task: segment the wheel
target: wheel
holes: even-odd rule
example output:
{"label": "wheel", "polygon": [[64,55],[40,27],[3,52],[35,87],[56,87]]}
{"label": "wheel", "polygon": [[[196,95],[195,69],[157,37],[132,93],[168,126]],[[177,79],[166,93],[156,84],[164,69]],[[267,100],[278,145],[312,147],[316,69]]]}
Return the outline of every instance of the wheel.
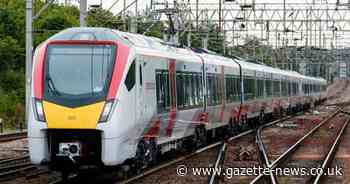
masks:
{"label": "wheel", "polygon": [[70,173],[66,171],[61,171],[61,178],[63,182],[67,182],[68,180],[69,175]]}
{"label": "wheel", "polygon": [[137,147],[135,159],[136,165],[136,169],[140,171],[141,170],[150,166],[152,166],[156,164],[158,160],[160,155],[159,156],[160,151],[159,147],[158,147],[154,138],[150,138],[152,139],[146,140],[142,139],[139,143]]}
{"label": "wheel", "polygon": [[284,115],[284,111],[283,107],[280,107],[279,112],[279,116],[278,117],[279,119],[283,117]]}
{"label": "wheel", "polygon": [[247,113],[246,115],[242,115],[240,119],[238,124],[239,126],[239,130],[242,131],[248,128],[248,122]]}
{"label": "wheel", "polygon": [[265,115],[264,110],[261,110],[259,116],[258,120],[258,124],[260,125],[265,123]]}
{"label": "wheel", "polygon": [[204,125],[200,125],[202,126],[197,126],[195,129],[193,141],[196,148],[199,148],[206,145],[207,143],[207,135],[206,135],[207,133],[205,128]]}
{"label": "wheel", "polygon": [[231,119],[233,118],[231,118],[228,124],[227,129],[224,130],[226,130],[225,137],[226,138],[234,136],[236,132],[235,129],[235,125],[233,120]]}
{"label": "wheel", "polygon": [[240,133],[240,129],[238,120],[236,119],[238,118],[234,118],[233,123],[233,127],[234,135],[236,135]]}

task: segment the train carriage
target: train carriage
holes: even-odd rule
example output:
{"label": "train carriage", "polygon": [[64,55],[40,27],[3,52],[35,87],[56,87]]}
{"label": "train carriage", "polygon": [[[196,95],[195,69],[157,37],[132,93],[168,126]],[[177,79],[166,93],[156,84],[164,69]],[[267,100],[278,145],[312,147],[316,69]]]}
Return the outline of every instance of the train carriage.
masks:
{"label": "train carriage", "polygon": [[142,167],[155,162],[160,154],[175,149],[194,148],[202,146],[211,138],[231,136],[239,131],[256,126],[268,117],[279,114],[295,112],[322,99],[326,84],[324,79],[307,77],[295,72],[281,70],[263,65],[247,62],[239,58],[227,58],[209,53],[202,49],[179,48],[168,45],[158,39],[104,28],[71,28],[57,34],[37,47],[34,57],[34,68],[32,76],[32,94],[28,125],[28,136],[31,161],[35,164],[50,164],[54,168],[66,171],[87,165],[102,166],[115,166],[126,163],[132,163],[136,167]]}

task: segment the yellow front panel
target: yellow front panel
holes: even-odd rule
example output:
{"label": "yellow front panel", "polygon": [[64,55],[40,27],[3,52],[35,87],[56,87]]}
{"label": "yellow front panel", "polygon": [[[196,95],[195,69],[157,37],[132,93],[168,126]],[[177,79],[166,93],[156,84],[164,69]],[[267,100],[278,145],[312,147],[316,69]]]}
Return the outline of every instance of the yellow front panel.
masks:
{"label": "yellow front panel", "polygon": [[49,128],[54,129],[96,129],[99,118],[104,106],[104,102],[102,102],[90,105],[80,107],[76,108],[70,108],[58,105],[48,102],[44,101],[43,104],[47,123]]}

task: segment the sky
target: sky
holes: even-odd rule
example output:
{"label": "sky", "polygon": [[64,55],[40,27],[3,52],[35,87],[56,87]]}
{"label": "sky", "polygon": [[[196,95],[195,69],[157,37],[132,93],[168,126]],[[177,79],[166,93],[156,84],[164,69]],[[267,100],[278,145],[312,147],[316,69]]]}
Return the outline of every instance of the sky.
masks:
{"label": "sky", "polygon": [[[87,0],[89,5],[96,4],[100,4],[101,2],[102,1],[103,7],[103,8],[108,9],[116,2],[118,3],[110,10],[114,13],[117,13],[123,9],[124,0],[92,0]],[[330,3],[334,3],[338,0],[285,0],[287,4],[288,3],[303,3],[307,2],[308,3],[312,3],[313,1],[317,3],[323,3],[327,2]],[[147,4],[149,5],[152,0],[142,0],[138,0],[139,8],[144,10]],[[256,3],[283,3],[283,0],[255,0]],[[218,2],[218,0],[199,0],[199,3],[212,3],[216,1]],[[253,0],[236,0],[236,1],[249,3],[255,1]],[[135,0],[125,0],[125,1],[127,5],[133,2]],[[196,0],[185,0],[186,2],[189,1],[192,3],[196,3]],[[340,3],[347,3],[347,0],[340,0]],[[158,2],[167,1],[165,0],[153,0],[155,2],[160,1]],[[76,3],[79,1],[77,0],[69,0]],[[130,9],[134,10],[134,6],[131,6]],[[66,0],[59,0],[60,2],[64,2]],[[173,0],[168,0],[169,2],[173,2]],[[180,1],[182,0],[177,0]]]}
{"label": "sky", "polygon": [[[112,13],[117,14],[123,9],[124,1],[127,6],[136,0],[91,0],[87,0],[88,5],[100,4],[102,1],[103,9],[110,9],[113,4],[116,3],[111,10]],[[338,0],[285,0],[286,3],[309,3],[310,5],[314,2],[320,6],[318,7],[326,8],[325,3],[327,2],[333,4]],[[139,11],[144,11],[147,5],[149,6],[152,0],[138,0],[138,7]],[[349,34],[339,35],[345,39],[340,38],[336,44],[343,44],[350,45],[350,33]],[[256,3],[283,3],[283,0],[255,0],[255,4]],[[219,2],[219,0],[199,0],[199,3],[212,3]],[[332,36],[332,32],[329,30],[325,31],[326,37],[330,40]],[[254,0],[236,0],[236,2],[243,3],[252,3]],[[270,37],[272,44],[277,39],[275,35],[271,33]],[[128,10],[135,13],[135,5],[131,5]],[[288,6],[287,4],[287,9],[298,9],[298,6]],[[339,0],[341,4],[346,4],[349,0]],[[256,33],[252,33],[259,37],[261,35],[261,31],[256,31]],[[319,45],[319,38],[314,40],[315,45]],[[197,0],[184,0],[185,2],[189,1],[194,4]],[[71,0],[74,4],[78,5],[78,0]],[[163,2],[167,0],[153,0],[153,2]],[[204,7],[212,8],[216,8],[212,4]],[[274,8],[280,8],[284,7],[281,5],[275,5]],[[327,47],[330,47],[330,41],[328,41]],[[173,2],[173,0],[168,0],[169,4]],[[350,23],[348,23],[348,29],[350,30]],[[67,0],[59,0],[61,3]],[[304,8],[304,7],[299,5],[299,8]],[[181,0],[177,0],[178,2],[183,1]],[[288,42],[292,44],[292,41]],[[250,32],[255,32],[251,30]],[[300,34],[299,32],[295,34]],[[231,35],[227,37],[232,37]],[[324,28],[323,30],[328,29]],[[328,7],[331,8],[335,7]],[[232,33],[227,33],[230,34]],[[304,43],[299,43],[302,44]]]}

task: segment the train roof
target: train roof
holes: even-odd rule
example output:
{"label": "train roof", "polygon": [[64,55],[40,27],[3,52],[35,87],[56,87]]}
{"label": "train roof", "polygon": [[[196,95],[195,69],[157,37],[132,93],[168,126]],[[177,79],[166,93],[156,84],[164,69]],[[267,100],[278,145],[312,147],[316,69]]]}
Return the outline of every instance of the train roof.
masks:
{"label": "train roof", "polygon": [[199,62],[200,60],[199,56],[203,59],[205,63],[217,65],[223,65],[238,68],[240,64],[243,69],[247,71],[252,70],[263,73],[268,73],[278,77],[286,77],[318,82],[327,84],[325,79],[312,77],[301,75],[299,72],[283,70],[260,64],[248,62],[240,58],[233,58],[233,59],[209,53],[197,53],[189,48],[178,48],[165,43],[165,42],[158,38],[146,36],[138,34],[123,32],[117,30],[106,28],[78,27],[76,28],[68,28],[52,36],[49,40],[116,40],[133,47],[138,51],[151,56],[159,56],[185,60],[189,62]]}

